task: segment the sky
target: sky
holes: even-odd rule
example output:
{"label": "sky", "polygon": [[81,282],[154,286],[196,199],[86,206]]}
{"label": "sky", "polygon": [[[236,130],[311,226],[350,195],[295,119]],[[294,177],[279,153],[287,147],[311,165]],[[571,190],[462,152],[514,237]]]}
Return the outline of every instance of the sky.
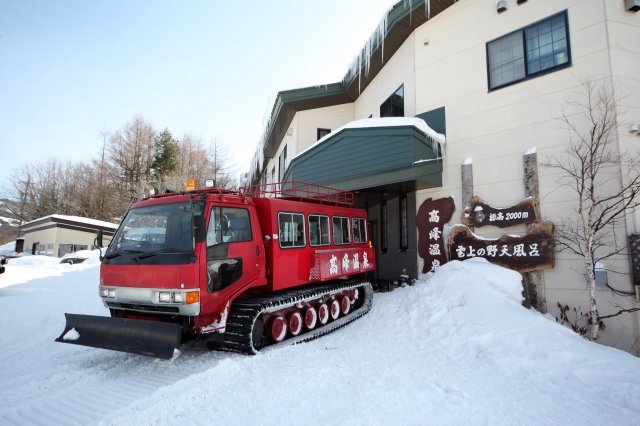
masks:
{"label": "sky", "polygon": [[152,1],[97,0],[93,1],[51,0],[0,0],[0,187],[21,166],[51,159],[85,161],[97,156],[101,148],[103,134],[122,129],[136,114],[141,116],[159,130],[167,128],[178,138],[188,134],[200,137],[206,146],[215,141],[224,147],[233,166],[238,172],[247,171],[278,91],[338,82],[343,78],[361,47],[374,32],[385,13],[396,2],[392,0],[256,0],[238,1],[174,0]]}

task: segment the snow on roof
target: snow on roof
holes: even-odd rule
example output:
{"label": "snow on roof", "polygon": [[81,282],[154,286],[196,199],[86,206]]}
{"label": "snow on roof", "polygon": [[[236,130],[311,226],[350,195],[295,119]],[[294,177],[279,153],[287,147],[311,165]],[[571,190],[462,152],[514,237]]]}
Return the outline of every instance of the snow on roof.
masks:
{"label": "snow on roof", "polygon": [[23,224],[24,226],[38,222],[48,219],[55,222],[56,219],[70,221],[98,227],[110,228],[114,230],[118,229],[118,225],[109,222],[88,218],[76,216],[54,214],[52,215],[45,216]]}
{"label": "snow on roof", "polygon": [[371,128],[388,127],[413,126],[424,133],[429,138],[438,143],[442,153],[444,150],[444,145],[446,141],[446,136],[430,128],[426,122],[422,119],[417,117],[383,117],[381,118],[368,118],[352,121],[333,131],[323,137],[306,149],[295,156],[292,160],[303,155],[308,151],[316,147],[345,129]]}
{"label": "snow on roof", "polygon": [[19,220],[11,218],[5,217],[0,217],[0,228],[4,224],[15,227],[19,226]]}
{"label": "snow on roof", "polygon": [[439,133],[430,128],[426,122],[423,119],[415,117],[384,117],[380,118],[369,118],[357,120],[346,124],[338,130],[345,128],[358,128],[381,127],[412,126],[416,127],[432,139],[440,144],[444,144],[446,139],[445,135]]}

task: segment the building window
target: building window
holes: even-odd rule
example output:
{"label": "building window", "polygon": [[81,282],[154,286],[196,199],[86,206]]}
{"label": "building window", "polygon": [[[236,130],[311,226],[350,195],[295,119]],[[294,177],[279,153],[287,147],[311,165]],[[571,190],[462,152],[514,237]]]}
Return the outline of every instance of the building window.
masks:
{"label": "building window", "polygon": [[59,244],[58,249],[58,257],[62,257],[67,254],[75,252],[82,250],[88,250],[88,245],[77,244],[73,244],[69,243],[70,244]]}
{"label": "building window", "polygon": [[319,140],[325,136],[331,133],[331,129],[319,128],[317,128],[317,140]]}
{"label": "building window", "polygon": [[380,117],[404,117],[404,86],[402,85],[380,106]]}
{"label": "building window", "polygon": [[352,221],[353,231],[352,229],[353,238],[353,242],[357,244],[358,243],[367,243],[366,234],[366,222],[364,218],[353,218]]}
{"label": "building window", "polygon": [[279,241],[280,247],[305,247],[304,221],[304,217],[302,214],[288,213],[279,213],[278,220],[279,218]]}
{"label": "building window", "polygon": [[400,246],[401,250],[408,250],[408,224],[407,203],[407,199],[406,195],[399,198],[399,211],[400,215],[399,219],[400,227]]}
{"label": "building window", "polygon": [[487,43],[487,56],[489,88],[491,90],[546,73],[570,66],[570,50],[569,35],[566,10],[564,11],[495,40]]}
{"label": "building window", "polygon": [[387,249],[387,206],[386,202],[381,205],[381,212],[380,216],[381,218],[380,223],[381,221],[380,228],[381,237],[380,244],[380,248],[381,252],[386,253]]}
{"label": "building window", "polygon": [[329,228],[329,216],[309,215],[308,222],[309,220],[310,245],[315,246],[330,245]]}
{"label": "building window", "polygon": [[53,243],[45,244],[38,243],[37,248],[37,250],[35,254],[49,256],[53,256],[53,249],[54,245]]}
{"label": "building window", "polygon": [[349,244],[350,242],[349,219],[346,217],[333,217],[333,237],[335,245]]}
{"label": "building window", "polygon": [[278,181],[282,182],[285,172],[286,168],[287,152],[287,146],[285,145],[283,150],[279,157]]}

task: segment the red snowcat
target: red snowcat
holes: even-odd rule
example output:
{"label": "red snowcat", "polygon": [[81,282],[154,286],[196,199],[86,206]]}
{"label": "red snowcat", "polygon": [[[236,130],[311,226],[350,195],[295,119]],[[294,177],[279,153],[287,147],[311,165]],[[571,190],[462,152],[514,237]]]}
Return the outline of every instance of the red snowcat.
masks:
{"label": "red snowcat", "polygon": [[65,330],[56,341],[146,355],[169,359],[177,355],[182,344],[252,354],[265,347],[308,341],[343,326],[368,312],[372,303],[372,287],[365,277],[375,266],[375,253],[367,237],[367,211],[353,207],[353,193],[297,182],[287,182],[232,191],[213,188],[154,195],[132,204],[101,259],[99,294],[111,317],[67,314]]}

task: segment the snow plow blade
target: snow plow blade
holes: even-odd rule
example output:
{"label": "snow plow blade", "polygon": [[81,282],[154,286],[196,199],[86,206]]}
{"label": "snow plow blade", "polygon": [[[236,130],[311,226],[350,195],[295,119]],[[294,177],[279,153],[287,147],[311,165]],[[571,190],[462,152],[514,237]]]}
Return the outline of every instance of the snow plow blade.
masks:
{"label": "snow plow blade", "polygon": [[176,354],[175,350],[179,348],[181,339],[182,327],[177,324],[142,320],[73,314],[65,313],[66,321],[65,329],[55,341],[60,342],[112,350],[167,359],[173,358]]}

